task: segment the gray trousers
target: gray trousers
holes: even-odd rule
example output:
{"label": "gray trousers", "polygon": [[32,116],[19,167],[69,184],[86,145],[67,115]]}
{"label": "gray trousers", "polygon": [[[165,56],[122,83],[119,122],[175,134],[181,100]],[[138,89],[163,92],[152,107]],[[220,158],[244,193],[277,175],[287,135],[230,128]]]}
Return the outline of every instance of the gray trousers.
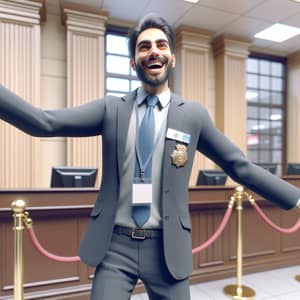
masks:
{"label": "gray trousers", "polygon": [[188,279],[178,281],[171,277],[166,267],[163,254],[163,245],[162,238],[157,238],[141,240],[134,240],[127,236],[114,233],[112,239],[110,247],[103,261],[96,269],[92,287],[91,300],[129,300],[138,279],[142,280],[149,296],[149,300],[190,300],[189,282]]}

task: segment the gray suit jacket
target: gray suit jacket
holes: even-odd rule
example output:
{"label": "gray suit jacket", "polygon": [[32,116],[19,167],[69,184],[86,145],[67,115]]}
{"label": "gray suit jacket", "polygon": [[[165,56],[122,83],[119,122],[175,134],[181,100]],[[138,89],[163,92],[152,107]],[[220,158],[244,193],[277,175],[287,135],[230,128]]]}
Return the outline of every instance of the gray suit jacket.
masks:
{"label": "gray suit jacket", "polygon": [[[165,260],[170,274],[176,279],[186,278],[192,270],[191,226],[188,203],[188,186],[194,155],[196,150],[200,151],[223,168],[233,179],[285,209],[293,208],[300,197],[300,190],[266,171],[249,162],[238,148],[231,143],[213,124],[205,108],[199,104],[191,101],[184,101],[172,93],[167,122],[167,127],[190,134],[191,139],[187,149],[189,159],[185,166],[178,168],[171,163],[170,156],[175,148],[176,141],[165,138],[165,144],[162,173],[162,218],[164,249]],[[0,86],[0,117],[28,133],[35,136],[85,136],[102,135],[103,147],[102,152],[103,161],[102,180],[99,194],[91,214],[88,226],[80,245],[79,254],[82,260],[92,266],[97,266],[102,260],[110,244],[118,200],[119,191],[120,173],[124,159],[126,140],[130,117],[136,93],[135,91],[121,98],[109,96],[75,108],[46,111],[33,107],[8,90]]]}

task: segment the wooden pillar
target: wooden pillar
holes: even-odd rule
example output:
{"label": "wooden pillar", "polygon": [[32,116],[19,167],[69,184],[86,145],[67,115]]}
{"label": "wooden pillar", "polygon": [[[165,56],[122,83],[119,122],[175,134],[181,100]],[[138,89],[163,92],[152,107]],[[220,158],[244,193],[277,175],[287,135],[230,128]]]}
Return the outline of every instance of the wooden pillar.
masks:
{"label": "wooden pillar", "polygon": [[[182,26],[176,30],[176,45],[175,49],[176,59],[176,64],[174,80],[174,91],[182,97],[182,98],[197,101],[207,107],[208,105],[208,65],[211,34],[212,33],[190,27]],[[199,169],[203,169],[206,168],[207,160],[204,156],[197,153],[195,157],[190,181],[190,185],[195,185]]]}
{"label": "wooden pillar", "polygon": [[[0,83],[2,84],[35,106],[40,106],[40,22],[44,15],[44,5],[43,1],[25,1],[10,0],[8,1],[0,1]],[[23,187],[27,188],[39,186],[39,168],[41,159],[40,146],[40,139],[36,138],[32,138],[9,125],[1,121],[0,126],[0,184],[1,188],[18,188]]]}
{"label": "wooden pillar", "polygon": [[216,124],[219,129],[235,144],[245,153],[247,152],[246,129],[246,115],[247,111],[246,90],[246,62],[249,52],[250,41],[242,38],[225,35],[222,35],[214,40],[213,45],[215,60],[216,86]]}
{"label": "wooden pillar", "polygon": [[[104,60],[105,54],[105,27],[107,18],[107,14],[103,12],[76,5],[64,3],[62,7],[63,21],[67,31],[67,103],[68,107],[77,106],[100,97],[104,96],[104,80],[105,64]],[[102,164],[101,161],[101,142],[100,137],[93,137],[91,138],[70,138],[67,142],[67,164],[71,166],[98,167],[100,173]]]}
{"label": "wooden pillar", "polygon": [[287,71],[287,117],[287,162],[300,162],[300,138],[299,140],[300,132],[300,120],[299,116],[300,112],[300,53],[299,51],[288,56]]}

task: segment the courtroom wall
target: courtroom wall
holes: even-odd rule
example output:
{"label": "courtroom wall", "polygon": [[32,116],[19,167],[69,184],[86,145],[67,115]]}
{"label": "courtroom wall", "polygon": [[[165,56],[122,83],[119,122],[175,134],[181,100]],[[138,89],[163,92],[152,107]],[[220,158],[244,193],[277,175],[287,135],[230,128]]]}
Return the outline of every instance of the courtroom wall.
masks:
{"label": "courtroom wall", "polygon": [[[104,40],[105,30],[108,24],[127,24],[121,20],[110,19],[109,12],[94,11],[82,6],[71,6],[65,0],[63,8],[59,0],[35,1],[24,0],[21,7],[16,0],[0,4],[2,14],[0,20],[0,51],[0,82],[33,104],[44,109],[53,109],[78,105],[103,96],[105,91],[104,80],[105,65],[104,58]],[[176,48],[177,65],[172,86],[173,90],[181,96],[198,102],[204,105],[219,129],[246,153],[246,134],[245,63],[251,48],[251,41],[238,37],[224,35],[215,38],[213,33],[197,28],[186,27],[183,23],[176,30],[178,40]],[[51,167],[64,165],[97,166],[101,171],[101,139],[31,138],[1,121],[0,126],[1,161],[0,184],[1,188],[49,188]],[[298,113],[300,108],[298,88],[300,80],[299,65],[297,55],[292,55],[288,60],[288,88],[287,161],[300,161],[299,141],[300,131]],[[202,155],[196,154],[190,184],[194,186],[199,169],[215,167],[213,163]],[[24,17],[24,7],[33,11],[34,17]],[[93,64],[82,62],[81,57],[90,58]],[[6,43],[13,35],[15,43]],[[82,80],[93,73],[86,84]],[[40,10],[44,6],[45,16]],[[101,177],[100,171],[98,184]]]}

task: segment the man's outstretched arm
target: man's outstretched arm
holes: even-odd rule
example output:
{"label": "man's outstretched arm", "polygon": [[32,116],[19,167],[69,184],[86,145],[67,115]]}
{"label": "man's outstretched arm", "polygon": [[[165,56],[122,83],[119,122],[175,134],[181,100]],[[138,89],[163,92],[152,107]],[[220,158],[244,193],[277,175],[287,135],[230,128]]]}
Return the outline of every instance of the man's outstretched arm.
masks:
{"label": "man's outstretched arm", "polygon": [[105,108],[105,101],[99,100],[93,101],[77,107],[54,110],[43,110],[33,106],[29,103],[0,84],[0,118],[21,130],[33,136],[79,136],[91,136],[101,134],[101,129]]}

